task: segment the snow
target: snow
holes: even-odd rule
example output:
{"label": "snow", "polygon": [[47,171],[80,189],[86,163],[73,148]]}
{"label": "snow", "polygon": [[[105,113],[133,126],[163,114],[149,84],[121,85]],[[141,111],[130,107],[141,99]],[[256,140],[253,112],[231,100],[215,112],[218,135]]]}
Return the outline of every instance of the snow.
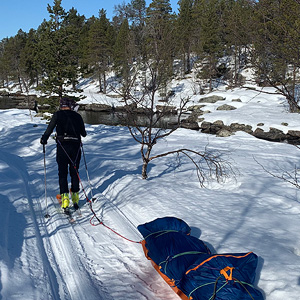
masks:
{"label": "snow", "polygon": [[[132,241],[128,241],[102,225],[93,226],[89,223],[93,215],[82,191],[80,192],[82,216],[73,225],[61,214],[55,198],[58,188],[55,142],[50,138],[46,147],[46,182],[47,198],[45,198],[44,156],[39,140],[46,128],[46,121],[35,116],[27,110],[0,110],[0,202],[0,300],[27,299],[101,300],[146,299],[174,300],[179,298],[156,272],[144,255],[141,244],[131,242],[143,239],[136,229],[138,225],[162,216],[173,216],[183,219],[191,226],[193,235],[203,240],[213,252],[221,253],[254,252],[260,257],[257,272],[256,287],[262,290],[267,300],[298,299],[300,294],[300,249],[299,222],[300,212],[299,191],[296,187],[270,175],[270,173],[280,176],[286,171],[292,173],[299,164],[299,149],[289,144],[263,141],[243,132],[224,138],[184,129],[180,129],[155,145],[153,154],[184,147],[202,151],[206,148],[212,151],[221,151],[230,162],[235,174],[220,183],[213,180],[204,188],[200,188],[194,165],[184,157],[179,161],[172,155],[150,162],[148,180],[141,180],[141,161],[139,145],[134,142],[126,128],[100,125],[86,125],[88,136],[83,139],[88,175],[82,158],[80,171],[83,186],[89,198],[93,194],[97,199],[92,205],[97,216],[104,224]],[[300,130],[299,115],[287,113],[285,100],[279,95],[259,93],[248,89],[220,90],[212,94],[224,96],[227,100],[207,105],[211,113],[204,115],[207,121],[223,120],[224,124],[235,122],[252,125],[254,130],[258,123],[264,123],[264,128],[274,127],[286,131],[290,129]],[[202,96],[192,94],[188,81],[182,84],[185,93],[191,95],[191,103],[196,103]],[[92,89],[85,91],[89,96],[84,101],[102,101]],[[236,111],[217,111],[217,107],[225,103],[236,106]],[[231,102],[238,97],[242,102]],[[51,217],[44,218],[47,211]],[[95,218],[90,222],[97,223]]]}

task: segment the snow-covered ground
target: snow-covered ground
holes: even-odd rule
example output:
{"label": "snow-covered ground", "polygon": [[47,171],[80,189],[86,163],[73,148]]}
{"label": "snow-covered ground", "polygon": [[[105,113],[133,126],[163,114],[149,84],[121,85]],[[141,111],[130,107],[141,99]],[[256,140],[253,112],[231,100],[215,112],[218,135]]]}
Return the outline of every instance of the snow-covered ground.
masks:
{"label": "snow-covered ground", "polygon": [[[93,209],[104,224],[132,241],[141,241],[141,236],[135,227],[141,224],[162,216],[173,216],[183,219],[192,227],[192,234],[206,242],[213,252],[221,253],[254,251],[259,257],[256,287],[262,290],[267,300],[300,299],[300,239],[299,226],[300,212],[299,189],[269,174],[268,171],[279,176],[286,171],[292,173],[299,164],[299,149],[292,145],[264,141],[242,132],[226,138],[217,137],[190,130],[180,129],[154,146],[154,153],[185,147],[200,151],[205,149],[218,150],[230,161],[236,174],[222,183],[211,182],[204,188],[200,188],[194,165],[184,157],[179,163],[174,156],[151,161],[148,180],[141,180],[141,162],[139,145],[134,142],[126,128],[100,125],[86,125],[88,136],[83,139],[86,161],[93,194],[97,199],[93,204]],[[40,138],[46,128],[46,121],[36,117],[31,117],[28,110],[0,110],[0,229],[0,299],[7,300],[31,299],[98,300],[150,299],[174,300],[179,298],[156,272],[144,255],[141,245],[124,239],[102,225],[93,226],[89,223],[93,215],[81,190],[81,215],[73,225],[60,213],[55,196],[58,190],[57,169],[55,158],[55,142],[51,138],[46,147],[46,178],[47,198],[45,198],[44,159]],[[204,117],[209,121],[238,122],[255,126],[262,122],[267,130],[270,126],[285,130],[300,130],[300,115],[287,113],[283,97],[258,93],[243,89],[214,92],[226,97],[226,101],[206,106],[212,112]],[[91,195],[86,169],[82,160],[80,174],[84,188]],[[239,109],[232,111],[217,111],[215,107],[228,102]],[[193,96],[190,101],[197,103],[199,96]],[[231,102],[238,97],[243,102]],[[47,211],[51,217],[44,218]]]}

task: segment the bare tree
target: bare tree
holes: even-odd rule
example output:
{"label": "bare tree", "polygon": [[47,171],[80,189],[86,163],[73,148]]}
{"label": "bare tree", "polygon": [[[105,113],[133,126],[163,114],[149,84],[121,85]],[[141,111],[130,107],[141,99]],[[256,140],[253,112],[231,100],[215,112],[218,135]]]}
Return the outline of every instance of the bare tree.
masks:
{"label": "bare tree", "polygon": [[[219,152],[205,149],[203,153],[192,149],[182,148],[154,155],[152,155],[153,147],[162,139],[170,135],[179,128],[182,115],[190,98],[181,99],[178,107],[172,106],[172,97],[167,94],[163,100],[163,105],[157,105],[157,95],[163,87],[165,90],[165,82],[156,70],[150,65],[148,65],[148,73],[146,83],[139,92],[133,87],[137,86],[138,73],[136,71],[130,81],[123,82],[122,89],[122,96],[125,103],[125,109],[126,113],[124,117],[127,126],[134,140],[142,146],[140,150],[143,163],[142,170],[142,178],[147,180],[148,174],[148,165],[150,161],[163,157],[174,154],[178,156],[182,155],[188,158],[196,168],[198,178],[201,186],[203,186],[205,181],[208,176],[214,176],[218,181],[223,177],[228,175],[231,170],[230,164],[222,156]],[[161,121],[176,109],[176,121],[168,126],[161,124]],[[146,119],[145,124],[138,124],[138,114],[142,114]]]}

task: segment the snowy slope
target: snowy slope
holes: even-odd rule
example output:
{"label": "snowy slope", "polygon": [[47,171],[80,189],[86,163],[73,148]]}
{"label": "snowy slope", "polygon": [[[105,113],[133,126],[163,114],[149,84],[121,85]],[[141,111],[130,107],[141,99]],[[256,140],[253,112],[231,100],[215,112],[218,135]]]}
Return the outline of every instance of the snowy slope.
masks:
{"label": "snowy slope", "polygon": [[[215,149],[221,150],[231,163],[236,174],[221,184],[212,181],[205,189],[200,189],[194,166],[184,158],[179,162],[173,156],[151,161],[148,181],[141,180],[141,162],[139,146],[132,140],[126,128],[97,125],[87,125],[88,136],[83,140],[87,164],[94,195],[98,198],[92,207],[103,223],[129,239],[140,242],[141,238],[136,226],[162,216],[175,216],[184,220],[192,227],[192,234],[206,242],[212,251],[219,253],[254,251],[259,257],[256,286],[264,292],[267,300],[298,299],[300,294],[300,276],[299,272],[300,254],[299,224],[300,210],[299,190],[267,173],[262,167],[279,176],[285,171],[292,172],[299,161],[299,149],[291,145],[267,142],[241,132],[226,139],[183,129],[177,131],[154,147],[154,153],[181,147],[188,147],[196,150]],[[159,276],[144,256],[141,245],[124,239],[102,225],[92,226],[89,221],[93,216],[81,191],[82,216],[72,226],[60,212],[55,197],[58,187],[55,157],[55,142],[50,139],[46,148],[47,200],[45,196],[43,152],[39,140],[46,127],[45,121],[30,117],[28,110],[0,110],[0,204],[0,299],[63,299],[67,300],[98,299],[114,300],[133,299],[140,300],[149,299],[174,300],[179,298]],[[280,122],[278,115],[286,114],[284,105],[274,108],[274,102],[263,101],[270,122]],[[80,171],[84,189],[91,195],[83,160]],[[289,115],[282,118],[289,119],[292,129],[296,127],[299,115]],[[243,104],[252,103],[252,94],[243,93]],[[254,119],[256,111],[248,105],[247,115]],[[48,219],[44,218],[46,211],[52,216]],[[262,121],[252,119],[253,124]]]}

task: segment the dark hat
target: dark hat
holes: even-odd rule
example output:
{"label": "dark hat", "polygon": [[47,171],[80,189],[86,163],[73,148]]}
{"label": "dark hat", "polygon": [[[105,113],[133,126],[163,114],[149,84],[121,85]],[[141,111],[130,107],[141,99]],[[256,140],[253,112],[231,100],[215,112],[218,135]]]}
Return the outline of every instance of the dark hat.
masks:
{"label": "dark hat", "polygon": [[69,102],[69,98],[65,97],[64,97],[60,99],[60,108],[66,107],[70,107],[69,104],[70,100]]}
{"label": "dark hat", "polygon": [[60,108],[68,107],[72,110],[73,110],[77,111],[79,107],[79,106],[74,99],[73,99],[66,97],[62,97],[60,100]]}

